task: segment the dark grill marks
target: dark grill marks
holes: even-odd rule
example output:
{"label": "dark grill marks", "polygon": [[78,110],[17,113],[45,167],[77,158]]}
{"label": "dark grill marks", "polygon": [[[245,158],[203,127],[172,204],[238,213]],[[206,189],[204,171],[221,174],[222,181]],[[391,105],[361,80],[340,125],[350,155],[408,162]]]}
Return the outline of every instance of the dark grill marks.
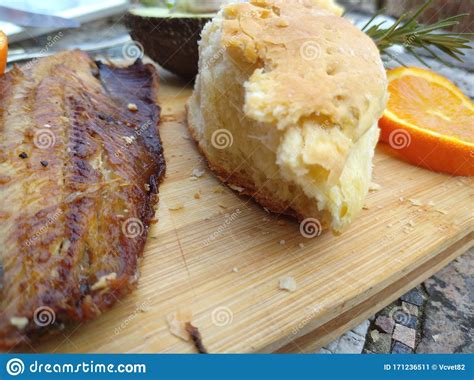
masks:
{"label": "dark grill marks", "polygon": [[[28,139],[0,141],[0,149],[7,145],[10,151],[27,152],[27,165],[8,161],[10,180],[0,187],[0,198],[8,200],[0,205],[1,224],[0,229],[0,262],[3,268],[0,274],[0,348],[12,347],[22,340],[30,340],[48,330],[54,330],[63,323],[87,320],[98,316],[135,286],[138,257],[142,254],[157,198],[158,185],[165,171],[163,151],[157,128],[160,109],[155,103],[158,79],[154,68],[139,61],[128,68],[119,69],[92,62],[84,53],[74,51],[40,60],[25,72],[15,69],[0,78],[0,89],[8,83],[8,91],[0,94],[0,109],[7,104],[14,104],[0,111],[0,129],[5,137],[28,133]],[[34,321],[34,312],[41,307],[47,307],[54,311],[56,323],[39,327]],[[124,234],[124,222],[128,219],[138,220],[143,227],[141,235],[131,237]],[[54,144],[45,148],[34,143],[37,133],[45,130],[54,135]],[[17,93],[31,93],[21,105],[10,101]],[[126,108],[129,103],[137,104],[138,112],[131,112]],[[26,318],[28,324],[20,326]],[[151,192],[144,190],[149,185]]]}

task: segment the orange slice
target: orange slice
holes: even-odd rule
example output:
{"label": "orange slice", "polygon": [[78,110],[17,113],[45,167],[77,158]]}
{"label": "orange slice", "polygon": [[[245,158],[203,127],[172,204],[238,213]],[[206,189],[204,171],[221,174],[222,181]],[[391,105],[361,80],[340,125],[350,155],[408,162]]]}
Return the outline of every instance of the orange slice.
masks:
{"label": "orange slice", "polygon": [[8,40],[5,34],[1,31],[0,32],[0,74],[1,76],[4,72],[6,67],[7,57],[8,44]]}
{"label": "orange slice", "polygon": [[474,103],[462,93],[460,89],[447,79],[429,70],[412,67],[400,67],[387,72],[388,76],[390,97],[387,107],[379,124],[381,131],[381,140],[387,143],[403,157],[411,163],[436,171],[458,175],[470,176],[474,174]]}

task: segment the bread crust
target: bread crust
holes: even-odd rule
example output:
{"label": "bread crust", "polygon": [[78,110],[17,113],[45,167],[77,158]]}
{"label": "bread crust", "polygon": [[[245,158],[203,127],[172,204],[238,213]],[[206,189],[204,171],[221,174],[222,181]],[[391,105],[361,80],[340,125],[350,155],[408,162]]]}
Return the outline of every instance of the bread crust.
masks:
{"label": "bread crust", "polygon": [[[275,214],[288,216],[294,218],[300,222],[308,217],[291,207],[291,203],[283,202],[279,202],[270,192],[263,188],[259,190],[253,181],[249,178],[227,170],[216,161],[211,159],[202,145],[197,132],[198,128],[194,124],[190,115],[190,109],[189,104],[186,104],[187,125],[191,135],[196,144],[198,150],[205,159],[210,169],[222,182],[241,196],[247,196],[253,199],[267,210]],[[329,227],[323,211],[316,215],[312,214],[311,217],[316,218],[320,221],[323,228],[325,229]],[[235,187],[242,188],[242,191],[235,190]]]}
{"label": "bread crust", "polygon": [[[225,183],[254,199],[269,211],[293,216],[301,220],[313,218],[336,232],[342,232],[362,210],[371,179],[373,154],[378,135],[377,121],[384,108],[386,97],[386,77],[378,51],[368,37],[349,22],[315,6],[311,0],[252,0],[248,3],[238,3],[227,6],[203,29],[200,45],[200,73],[196,79],[194,92],[188,103],[187,114],[190,132],[213,172]],[[306,50],[316,46],[316,54],[312,55],[312,49]],[[217,138],[223,136],[221,143]]]}
{"label": "bread crust", "polygon": [[[221,46],[234,62],[254,65],[255,69],[245,83],[246,96],[243,110],[247,116],[258,122],[270,123],[280,130],[290,128],[307,120],[313,120],[328,129],[342,129],[353,144],[369,129],[385,108],[387,95],[387,83],[385,70],[381,61],[378,48],[372,40],[347,20],[317,6],[315,2],[307,0],[253,0],[229,5],[223,8]],[[307,149],[307,155],[315,155],[310,145]],[[339,164],[343,165],[344,153],[339,158]],[[327,162],[332,158],[330,153]]]}

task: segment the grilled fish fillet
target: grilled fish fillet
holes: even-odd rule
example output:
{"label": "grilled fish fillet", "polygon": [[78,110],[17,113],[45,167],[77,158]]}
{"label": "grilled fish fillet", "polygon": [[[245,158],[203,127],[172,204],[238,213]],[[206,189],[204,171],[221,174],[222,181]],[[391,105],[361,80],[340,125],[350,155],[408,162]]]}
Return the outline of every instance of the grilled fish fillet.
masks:
{"label": "grilled fish fillet", "polygon": [[154,215],[159,183],[166,170],[162,147],[157,128],[160,110],[156,103],[158,76],[153,66],[138,62],[126,68],[117,68],[94,62],[84,53],[75,50],[40,60],[22,69],[16,68],[0,78],[0,348],[8,348],[58,328],[65,323],[95,318],[133,288],[138,278],[137,263],[143,251],[149,225]]}

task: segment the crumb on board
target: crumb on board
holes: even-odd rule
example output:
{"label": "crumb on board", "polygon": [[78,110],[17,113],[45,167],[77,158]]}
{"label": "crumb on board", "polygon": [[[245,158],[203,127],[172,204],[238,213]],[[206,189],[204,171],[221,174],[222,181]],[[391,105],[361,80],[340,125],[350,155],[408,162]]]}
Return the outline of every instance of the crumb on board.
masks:
{"label": "crumb on board", "polygon": [[227,209],[227,206],[223,205],[225,204],[219,203],[218,204],[218,205],[220,208]]}
{"label": "crumb on board", "polygon": [[[176,116],[172,114],[165,114],[167,115],[162,115],[160,119],[162,123],[163,122],[176,122],[177,120]],[[172,112],[171,108],[170,110],[169,108],[168,112]]]}
{"label": "crumb on board", "polygon": [[100,277],[97,282],[96,282],[92,285],[90,289],[93,291],[102,289],[107,287],[109,282],[117,279],[117,274],[114,272],[113,272],[106,275]]}
{"label": "crumb on board", "polygon": [[303,249],[305,247],[304,243],[299,243],[299,248]]}
{"label": "crumb on board", "polygon": [[279,283],[279,288],[282,290],[289,291],[287,292],[292,292],[296,291],[297,287],[296,281],[295,281],[293,277],[287,276],[285,277],[280,278]]}
{"label": "crumb on board", "polygon": [[286,244],[286,241],[285,240],[281,240],[280,239],[279,244],[282,245]]}
{"label": "crumb on board", "polygon": [[10,319],[10,324],[20,330],[22,330],[27,326],[29,322],[28,318],[24,317],[13,317],[11,318]]}
{"label": "crumb on board", "polygon": [[369,186],[369,191],[373,192],[376,191],[380,190],[381,189],[381,185],[378,184],[374,182],[371,182]]}
{"label": "crumb on board", "polygon": [[423,204],[420,200],[416,199],[408,199],[410,203],[414,206],[423,206]]}
{"label": "crumb on board", "polygon": [[192,315],[190,312],[184,311],[176,311],[167,315],[166,318],[169,328],[170,333],[181,339],[185,341],[190,341],[190,336],[186,328],[186,323],[191,323]]}
{"label": "crumb on board", "polygon": [[184,208],[184,205],[181,203],[179,202],[169,207],[169,210],[174,211],[180,210]]}
{"label": "crumb on board", "polygon": [[232,270],[232,272],[237,273],[238,273],[239,269],[236,267],[235,266]]}
{"label": "crumb on board", "polygon": [[132,112],[137,112],[138,110],[138,108],[136,104],[134,103],[129,103],[127,106],[128,110],[130,110]]}
{"label": "crumb on board", "polygon": [[201,194],[198,192],[197,191],[194,195],[194,199],[201,199]]}
{"label": "crumb on board", "polygon": [[144,187],[147,192],[148,192],[152,189],[151,188],[149,184],[145,184]]}
{"label": "crumb on board", "polygon": [[205,173],[205,171],[197,168],[192,169],[191,178],[194,180],[202,177]]}

